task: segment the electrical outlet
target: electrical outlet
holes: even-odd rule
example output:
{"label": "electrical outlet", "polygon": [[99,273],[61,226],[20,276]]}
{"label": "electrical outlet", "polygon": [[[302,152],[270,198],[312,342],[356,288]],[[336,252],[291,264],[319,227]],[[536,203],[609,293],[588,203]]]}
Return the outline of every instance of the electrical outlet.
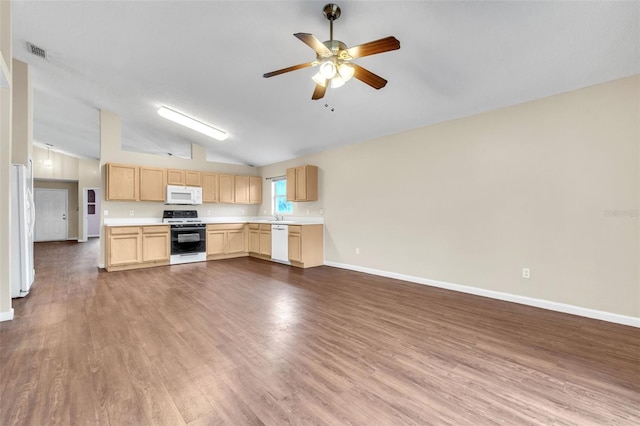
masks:
{"label": "electrical outlet", "polygon": [[267,215],[267,210],[265,210],[267,209],[263,210],[263,214],[266,215]]}
{"label": "electrical outlet", "polygon": [[322,215],[324,214],[324,209],[321,208],[319,211],[319,214]]}
{"label": "electrical outlet", "polygon": [[306,211],[307,216],[308,215],[310,214],[310,210],[308,208]]}
{"label": "electrical outlet", "polygon": [[206,212],[207,216],[210,216],[211,214],[211,210],[207,210]]}
{"label": "electrical outlet", "polygon": [[134,210],[130,210],[129,213],[130,216],[133,216],[134,214]]}
{"label": "electrical outlet", "polygon": [[355,248],[355,254],[358,255],[360,254],[360,250],[359,248]]}
{"label": "electrical outlet", "polygon": [[104,216],[108,216],[109,212],[108,210],[104,210],[103,213]]}
{"label": "electrical outlet", "polygon": [[242,208],[240,211],[241,213],[239,214],[244,215],[245,213],[245,212]]}
{"label": "electrical outlet", "polygon": [[523,268],[522,271],[522,278],[529,279],[530,277],[530,269],[528,268]]}

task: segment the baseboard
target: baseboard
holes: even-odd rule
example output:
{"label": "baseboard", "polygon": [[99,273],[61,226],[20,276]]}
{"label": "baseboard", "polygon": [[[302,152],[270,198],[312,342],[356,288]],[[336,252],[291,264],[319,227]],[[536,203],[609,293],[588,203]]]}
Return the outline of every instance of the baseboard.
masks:
{"label": "baseboard", "polygon": [[376,275],[450,290],[506,301],[585,317],[640,328],[640,317],[636,317],[628,316],[561,303],[551,301],[473,287],[457,284],[444,282],[391,272],[353,265],[325,261],[324,264],[328,266]]}
{"label": "baseboard", "polygon": [[11,310],[4,312],[0,312],[0,322],[13,320],[14,318],[14,309],[12,308],[9,309]]}

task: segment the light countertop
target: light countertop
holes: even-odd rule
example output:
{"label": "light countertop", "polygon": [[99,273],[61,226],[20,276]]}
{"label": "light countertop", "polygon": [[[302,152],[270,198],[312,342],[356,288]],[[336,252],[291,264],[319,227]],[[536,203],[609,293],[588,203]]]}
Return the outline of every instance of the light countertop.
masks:
{"label": "light countertop", "polygon": [[[200,217],[201,223],[210,224],[241,223],[264,223],[290,225],[301,225],[324,224],[324,217],[285,217],[285,220],[280,221],[276,221],[272,218],[258,217]],[[156,218],[104,218],[104,226],[140,226],[163,225],[162,219]]]}

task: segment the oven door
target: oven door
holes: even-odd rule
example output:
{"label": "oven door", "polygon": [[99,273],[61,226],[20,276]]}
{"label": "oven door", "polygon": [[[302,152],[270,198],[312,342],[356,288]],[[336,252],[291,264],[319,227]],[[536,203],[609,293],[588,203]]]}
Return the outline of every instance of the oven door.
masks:
{"label": "oven door", "polygon": [[171,254],[174,255],[196,253],[202,253],[206,252],[206,227],[171,227]]}

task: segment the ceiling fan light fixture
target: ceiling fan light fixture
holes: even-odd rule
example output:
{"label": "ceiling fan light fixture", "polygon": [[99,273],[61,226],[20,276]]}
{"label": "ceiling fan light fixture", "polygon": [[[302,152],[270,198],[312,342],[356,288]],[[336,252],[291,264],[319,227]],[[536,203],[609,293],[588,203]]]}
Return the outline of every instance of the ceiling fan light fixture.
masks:
{"label": "ceiling fan light fixture", "polygon": [[319,73],[326,79],[331,79],[337,74],[337,70],[335,64],[330,60],[323,62],[320,66]]}
{"label": "ceiling fan light fixture", "polygon": [[218,140],[223,141],[228,138],[228,134],[224,131],[199,121],[186,115],[164,106],[158,109],[158,114],[167,119],[183,126]]}
{"label": "ceiling fan light fixture", "polygon": [[347,63],[343,63],[338,66],[338,73],[341,78],[345,82],[349,81],[353,76],[355,72],[354,68],[351,64]]}
{"label": "ceiling fan light fixture", "polygon": [[332,79],[331,80],[331,88],[338,88],[344,85],[346,81],[339,75],[337,75]]}
{"label": "ceiling fan light fixture", "polygon": [[327,80],[326,78],[322,76],[321,72],[317,72],[312,78],[313,81],[317,84],[323,87],[325,87]]}

